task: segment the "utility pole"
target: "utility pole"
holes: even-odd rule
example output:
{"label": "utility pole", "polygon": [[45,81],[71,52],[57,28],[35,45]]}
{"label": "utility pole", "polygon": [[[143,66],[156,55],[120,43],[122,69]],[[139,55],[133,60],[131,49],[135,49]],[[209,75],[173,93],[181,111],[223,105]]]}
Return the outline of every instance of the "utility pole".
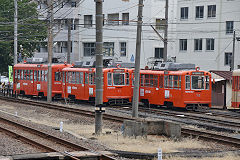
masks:
{"label": "utility pole", "polygon": [[140,63],[141,45],[141,41],[142,27],[142,23],[143,5],[143,0],[139,0],[138,11],[138,16],[137,29],[136,46],[135,64],[135,71],[134,75],[135,79],[134,86],[133,94],[132,111],[132,117],[138,118],[138,110],[139,92],[139,88],[140,70]]}
{"label": "utility pole", "polygon": [[168,37],[167,39],[168,35],[168,0],[166,0],[165,11],[165,20],[164,35],[164,50],[163,57],[165,63],[167,60],[167,51]]}
{"label": "utility pole", "polygon": [[17,50],[18,46],[17,48],[18,43],[17,43],[18,41],[17,36],[18,30],[17,32],[18,26],[18,7],[17,0],[14,0],[14,6],[15,10],[14,15],[14,65],[17,64],[17,56],[18,58],[17,54]]}
{"label": "utility pole", "polygon": [[47,102],[52,102],[52,65],[53,49],[53,23],[54,19],[53,14],[53,7],[52,0],[48,0],[48,14],[47,18],[49,19],[48,30],[48,81],[47,79],[48,83],[47,98]]}
{"label": "utility pole", "polygon": [[103,70],[102,72],[103,66],[103,54],[102,50],[103,46],[103,30],[102,32],[103,24],[103,16],[102,12],[103,4],[103,0],[95,0],[96,4],[96,54],[95,52],[96,58],[96,79],[95,77],[96,83],[96,92],[95,107],[96,105],[95,114],[95,134],[99,135],[102,131],[102,116],[103,92]]}
{"label": "utility pole", "polygon": [[235,29],[233,32],[233,44],[232,57],[231,68],[230,68],[232,72],[234,69],[234,58],[235,54],[234,56],[235,52],[235,44],[236,38]]}
{"label": "utility pole", "polygon": [[72,22],[71,24],[71,19],[68,19],[68,50],[66,58],[67,56],[67,63],[70,64],[70,60],[71,48],[71,28]]}

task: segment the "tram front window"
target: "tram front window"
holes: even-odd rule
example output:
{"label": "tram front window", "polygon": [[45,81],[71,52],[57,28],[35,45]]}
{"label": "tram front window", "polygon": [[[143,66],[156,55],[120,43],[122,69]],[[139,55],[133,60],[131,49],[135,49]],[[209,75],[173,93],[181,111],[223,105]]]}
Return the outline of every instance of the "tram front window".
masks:
{"label": "tram front window", "polygon": [[192,76],[192,89],[204,89],[204,76]]}
{"label": "tram front window", "polygon": [[120,85],[125,85],[125,78],[124,73],[113,73],[113,85],[117,86]]}

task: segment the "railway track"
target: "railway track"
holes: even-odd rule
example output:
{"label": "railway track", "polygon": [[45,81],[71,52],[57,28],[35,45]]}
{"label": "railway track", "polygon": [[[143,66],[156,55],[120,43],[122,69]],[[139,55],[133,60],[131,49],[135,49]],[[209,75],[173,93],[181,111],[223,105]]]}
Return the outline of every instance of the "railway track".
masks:
{"label": "railway track", "polygon": [[[14,137],[26,143],[39,149],[44,152],[58,152],[64,154],[67,152],[78,151],[92,151],[88,148],[74,143],[69,141],[46,133],[31,127],[27,126],[15,121],[2,117],[0,117],[0,126],[1,132],[5,132],[6,134]],[[103,160],[115,160],[115,158],[107,156],[108,155],[101,155],[100,159]]]}
{"label": "railway track", "polygon": [[[186,113],[173,111],[157,109],[147,108],[143,107],[139,107],[139,111],[146,114],[153,114],[159,116],[163,116],[170,117],[179,118],[182,120],[193,120],[207,123],[209,124],[221,126],[229,128],[229,127],[233,128],[231,130],[235,132],[235,130],[238,131],[240,131],[240,122],[234,121],[234,120],[216,119],[216,116],[203,114],[205,115],[204,116],[199,114]],[[115,108],[114,106],[114,109],[130,111],[131,109],[131,107],[121,107]]]}
{"label": "railway track", "polygon": [[[208,131],[200,131],[195,129],[183,128],[182,129],[182,135],[187,136],[192,136],[197,137],[200,139],[206,140],[209,141],[216,141],[220,143],[240,148],[240,139],[222,135]],[[13,102],[22,103],[29,105],[33,105],[47,108],[52,109],[57,109],[61,111],[68,112],[81,115],[93,117],[95,116],[95,112],[93,111],[88,111],[80,109],[72,108],[70,108],[58,105],[40,102],[38,102],[27,100],[17,99],[11,98],[9,99],[5,97],[0,97],[0,99],[9,101]],[[103,118],[106,120],[110,120],[116,122],[123,123],[124,120],[134,120],[134,118],[129,118],[116,116],[114,115],[104,114]]]}

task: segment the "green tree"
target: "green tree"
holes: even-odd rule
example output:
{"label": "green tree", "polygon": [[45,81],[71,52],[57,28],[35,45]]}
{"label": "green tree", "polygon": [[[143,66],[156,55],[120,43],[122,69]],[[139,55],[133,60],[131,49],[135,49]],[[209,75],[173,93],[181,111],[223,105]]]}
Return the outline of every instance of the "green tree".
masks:
{"label": "green tree", "polygon": [[[47,26],[46,22],[38,19],[40,13],[37,10],[37,3],[32,0],[18,0],[18,53],[20,52],[25,57],[31,57],[33,53],[37,48],[42,41],[47,38]],[[13,42],[14,36],[14,0],[0,0],[0,73],[8,71],[8,65],[12,65],[13,63],[14,47],[13,49],[14,40]]]}

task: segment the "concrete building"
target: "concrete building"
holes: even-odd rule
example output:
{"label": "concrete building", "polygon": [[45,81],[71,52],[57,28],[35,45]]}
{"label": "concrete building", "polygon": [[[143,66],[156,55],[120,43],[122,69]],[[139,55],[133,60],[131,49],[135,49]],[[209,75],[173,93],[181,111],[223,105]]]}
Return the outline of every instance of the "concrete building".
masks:
{"label": "concrete building", "polygon": [[[68,32],[68,21],[70,18],[71,24],[72,22],[71,29],[71,59],[72,63],[75,59],[75,57],[74,56],[79,54],[79,35],[80,37],[79,30],[79,20],[80,16],[79,11],[79,6],[80,0],[55,0],[54,2],[53,0],[54,16],[54,28],[53,58],[57,58],[61,61],[66,61],[67,50]],[[40,16],[39,19],[45,20],[49,18],[47,18],[48,9],[47,0],[35,0],[38,4],[38,8]],[[35,58],[47,58],[48,55],[47,50],[47,40],[43,42],[42,42],[39,47],[37,52],[34,55]]]}
{"label": "concrete building", "polygon": [[[168,59],[178,62],[194,63],[202,69],[207,70],[230,70],[231,58],[233,48],[233,30],[236,30],[236,37],[240,37],[240,0],[207,0],[203,1],[193,0],[169,0],[168,25]],[[54,31],[56,35],[54,38],[54,57],[57,57],[64,61],[66,60],[67,46],[67,20],[71,18],[72,24],[71,31],[72,47],[71,62],[78,61],[95,60],[95,4],[94,0],[56,0],[54,3],[54,14],[55,24]],[[138,0],[120,0],[116,1],[110,0],[104,0],[103,6],[104,22],[103,32],[104,50],[104,57],[126,62],[135,62],[136,39],[138,4]],[[151,24],[163,38],[164,34],[165,12],[165,0],[144,0],[143,17],[142,45],[141,52],[141,69],[147,65],[151,66],[151,62],[155,60],[160,60],[163,56],[163,42],[151,27]],[[234,68],[240,68],[240,41],[236,41],[235,53]],[[47,0],[38,0],[39,4],[38,6],[43,19],[47,17]],[[43,42],[35,57],[47,57],[47,42]]]}
{"label": "concrete building", "polygon": [[[233,50],[233,31],[236,30],[236,37],[240,37],[240,0],[206,0],[202,1],[198,0],[177,0],[177,13],[176,22],[169,22],[177,25],[174,28],[169,30],[169,39],[168,54],[172,56],[176,56],[176,61],[179,62],[195,63],[198,66],[205,70],[230,70],[231,59]],[[240,41],[236,41],[235,53],[234,62],[234,69],[240,68]]]}
{"label": "concrete building", "polygon": [[[72,31],[71,35],[72,39],[72,48],[71,61],[86,61],[95,59],[95,18],[95,1],[93,0],[78,1],[74,0],[59,0],[54,3],[54,12],[55,26],[54,31],[56,35],[54,38],[54,57],[60,57],[61,59],[65,59],[67,50],[67,19],[71,19],[73,23]],[[103,37],[104,44],[103,46],[104,58],[114,59],[118,61],[129,62],[135,62],[136,39],[138,6],[138,0],[120,0],[116,1],[108,0],[104,0],[103,7],[104,20]],[[159,60],[163,58],[163,42],[152,28],[151,24],[163,38],[165,18],[165,0],[149,0],[144,1],[143,18],[142,44],[141,55],[141,67],[143,68],[155,60]],[[35,54],[35,57],[47,57],[47,43],[45,41],[39,48],[39,52]],[[39,3],[39,7],[40,13],[44,13],[42,17],[46,19],[47,13],[47,0],[41,0]],[[173,17],[176,13],[169,9],[169,17]],[[172,5],[176,0],[169,3]]]}
{"label": "concrete building", "polygon": [[[103,7],[104,20],[103,33],[103,39],[104,43],[103,46],[104,58],[113,58],[118,61],[129,62],[134,62],[135,60],[136,41],[137,25],[138,4],[139,0],[120,0],[116,1],[108,0],[104,0]],[[144,0],[142,37],[141,62],[141,68],[143,68],[148,64],[155,59],[159,59],[163,58],[163,43],[162,41],[151,27],[151,24],[163,37],[163,31],[164,27],[162,26],[165,22],[165,0],[149,0],[145,1]],[[92,60],[96,57],[94,56],[95,50],[95,2],[93,1],[83,1],[79,7],[80,9],[80,24],[85,24],[79,26],[80,28],[79,44],[80,48],[79,55],[77,55],[76,59],[83,60]],[[157,27],[156,24],[160,24]]]}

